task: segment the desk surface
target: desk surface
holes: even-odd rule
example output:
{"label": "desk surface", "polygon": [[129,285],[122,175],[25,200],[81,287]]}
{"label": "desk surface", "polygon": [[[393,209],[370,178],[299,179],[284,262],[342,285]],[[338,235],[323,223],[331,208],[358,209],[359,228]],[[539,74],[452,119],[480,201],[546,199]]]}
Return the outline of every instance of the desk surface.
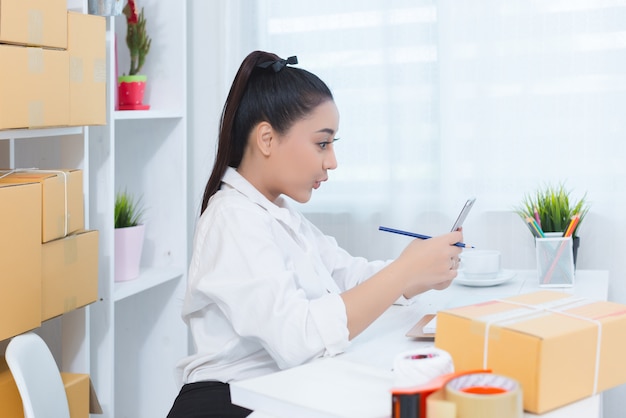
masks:
{"label": "desk surface", "polygon": [[[393,383],[392,365],[397,354],[404,351],[433,345],[432,343],[413,340],[404,336],[423,315],[445,309],[541,290],[534,270],[516,271],[516,276],[508,282],[493,287],[470,287],[453,283],[449,288],[442,291],[431,291],[419,296],[413,305],[406,306],[392,306],[366,330],[353,340],[349,348],[343,353],[333,358],[325,358],[297,367],[276,373],[231,384],[231,396],[234,403],[256,411],[250,416],[255,418],[328,417],[389,418],[391,411],[391,398],[390,393]],[[549,289],[597,300],[606,300],[608,296],[608,271],[580,270],[576,274],[575,287]],[[542,418],[591,418],[599,416],[600,396],[593,396],[543,415]],[[534,417],[535,415],[527,413],[524,417]]]}

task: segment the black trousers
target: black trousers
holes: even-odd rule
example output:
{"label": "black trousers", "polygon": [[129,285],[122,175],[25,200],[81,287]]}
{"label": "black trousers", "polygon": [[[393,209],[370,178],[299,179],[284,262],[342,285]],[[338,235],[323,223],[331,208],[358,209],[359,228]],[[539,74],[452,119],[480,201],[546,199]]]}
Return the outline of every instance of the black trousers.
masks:
{"label": "black trousers", "polygon": [[231,401],[229,385],[225,383],[212,381],[210,382],[200,382],[185,384],[176,398],[167,418],[240,418],[247,417],[252,411],[232,404]]}

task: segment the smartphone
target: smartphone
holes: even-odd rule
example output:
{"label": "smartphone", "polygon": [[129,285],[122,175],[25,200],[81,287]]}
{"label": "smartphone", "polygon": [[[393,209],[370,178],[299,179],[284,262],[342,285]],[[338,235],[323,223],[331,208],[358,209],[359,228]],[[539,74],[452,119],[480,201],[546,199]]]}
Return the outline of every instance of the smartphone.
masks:
{"label": "smartphone", "polygon": [[455,231],[461,228],[463,224],[463,223],[472,207],[473,207],[476,198],[473,197],[468,199],[465,203],[454,224],[451,230],[451,231]]}

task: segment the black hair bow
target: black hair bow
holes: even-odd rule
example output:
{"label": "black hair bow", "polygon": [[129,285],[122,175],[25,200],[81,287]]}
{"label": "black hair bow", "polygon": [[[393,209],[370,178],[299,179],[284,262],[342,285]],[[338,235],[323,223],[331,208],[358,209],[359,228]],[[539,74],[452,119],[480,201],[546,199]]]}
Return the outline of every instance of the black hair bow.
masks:
{"label": "black hair bow", "polygon": [[292,56],[285,59],[281,59],[274,61],[269,61],[258,64],[257,66],[264,69],[271,67],[275,73],[279,72],[287,65],[293,65],[298,64],[298,60],[296,56]]}

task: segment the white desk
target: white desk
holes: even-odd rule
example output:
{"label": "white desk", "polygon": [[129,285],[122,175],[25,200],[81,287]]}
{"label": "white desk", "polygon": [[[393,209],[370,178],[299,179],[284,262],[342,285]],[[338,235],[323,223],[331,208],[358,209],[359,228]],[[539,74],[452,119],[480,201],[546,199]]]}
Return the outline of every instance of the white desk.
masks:
{"label": "white desk", "polygon": [[[404,335],[423,315],[445,309],[540,290],[534,270],[518,271],[515,278],[499,286],[487,287],[468,287],[453,283],[449,288],[443,291],[431,291],[418,297],[417,301],[409,306],[392,306],[362,334],[355,338],[347,351],[333,358],[320,359],[308,364],[273,374],[230,384],[233,403],[255,411],[250,417],[257,418],[316,418],[323,417],[388,418],[391,414],[391,389],[393,385],[392,364],[397,354],[404,351],[432,345],[432,342],[421,342],[408,338]],[[549,289],[597,300],[606,300],[608,296],[608,271],[577,270],[575,287]],[[601,396],[597,395],[542,415],[543,418],[592,418],[600,416]],[[526,413],[524,417],[534,417],[537,415]]]}

